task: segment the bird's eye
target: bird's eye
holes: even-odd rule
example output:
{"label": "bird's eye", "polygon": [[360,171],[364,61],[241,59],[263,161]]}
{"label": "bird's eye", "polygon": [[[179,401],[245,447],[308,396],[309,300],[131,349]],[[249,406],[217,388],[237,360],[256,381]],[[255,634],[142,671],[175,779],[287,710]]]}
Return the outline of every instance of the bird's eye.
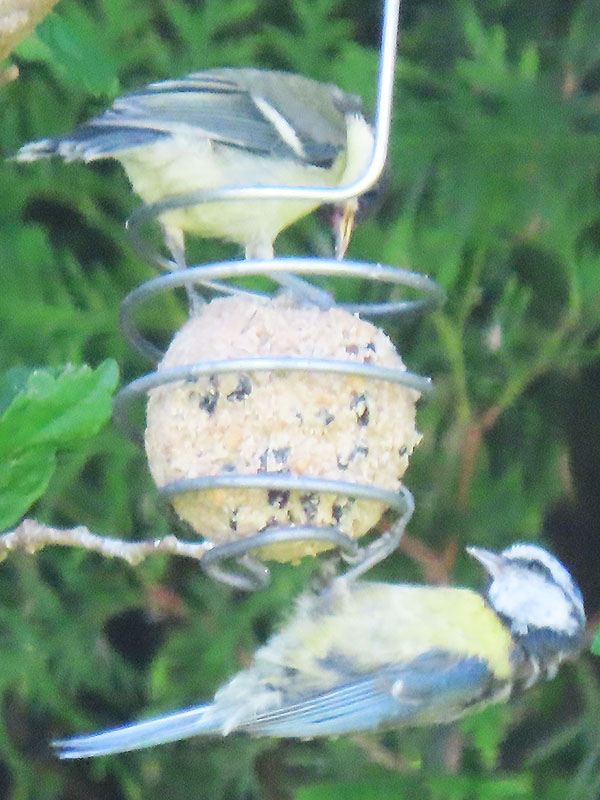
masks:
{"label": "bird's eye", "polygon": [[543,563],[538,560],[534,559],[530,559],[526,560],[524,559],[518,561],[519,565],[526,569],[526,570],[535,574],[543,575],[544,577],[551,578],[553,577],[551,572]]}

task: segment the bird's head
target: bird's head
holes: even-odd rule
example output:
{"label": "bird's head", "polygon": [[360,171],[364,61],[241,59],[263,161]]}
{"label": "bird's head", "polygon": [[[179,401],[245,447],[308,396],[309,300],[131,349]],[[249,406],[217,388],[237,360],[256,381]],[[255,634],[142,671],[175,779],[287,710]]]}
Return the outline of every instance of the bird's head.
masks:
{"label": "bird's head", "polygon": [[580,651],[583,645],[586,620],[581,592],[569,572],[557,558],[538,545],[518,543],[498,553],[479,547],[468,547],[467,552],[478,560],[487,571],[491,579],[486,596],[488,604],[506,623],[514,637],[528,653],[548,674],[552,674],[563,659]]}
{"label": "bird's head", "polygon": [[336,258],[340,261],[344,258],[356,225],[375,216],[383,204],[390,185],[390,174],[387,165],[384,171],[376,183],[367,191],[361,195],[338,204],[328,204],[321,206],[318,213],[321,220],[331,231]]}
{"label": "bird's head", "polygon": [[[338,204],[322,206],[320,213],[322,220],[328,224],[333,234],[336,259],[340,260],[344,258],[356,224],[375,215],[383,203],[390,183],[390,164],[386,162],[379,177],[373,185],[359,196],[352,197]],[[345,114],[346,126],[345,169],[339,180],[339,185],[346,186],[363,177],[371,162],[375,145],[375,130],[363,114],[361,109],[354,106],[359,99],[347,96],[354,104],[349,103],[342,109]]]}

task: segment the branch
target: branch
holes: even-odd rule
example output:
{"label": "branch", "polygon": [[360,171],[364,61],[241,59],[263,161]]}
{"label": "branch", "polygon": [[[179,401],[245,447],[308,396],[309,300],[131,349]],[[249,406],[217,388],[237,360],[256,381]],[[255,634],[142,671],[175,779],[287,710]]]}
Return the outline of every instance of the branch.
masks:
{"label": "branch", "polygon": [[459,508],[464,511],[468,505],[469,493],[477,459],[484,434],[492,427],[503,412],[503,408],[499,405],[493,405],[475,421],[469,427],[461,449],[461,470],[459,483],[458,500]]}
{"label": "branch", "polygon": [[48,526],[31,519],[25,519],[16,529],[0,536],[0,561],[7,556],[8,552],[19,549],[24,550],[31,555],[48,545],[76,546],[91,551],[97,552],[106,557],[119,558],[126,561],[131,565],[137,565],[149,555],[156,553],[166,553],[200,560],[209,548],[206,544],[183,542],[173,535],[151,541],[128,541],[92,534],[84,525],[69,529],[61,529]]}
{"label": "branch", "polygon": [[397,548],[421,567],[428,583],[435,585],[449,585],[450,577],[458,551],[458,543],[455,538],[450,539],[442,552],[437,552],[421,541],[405,533],[404,534]]}

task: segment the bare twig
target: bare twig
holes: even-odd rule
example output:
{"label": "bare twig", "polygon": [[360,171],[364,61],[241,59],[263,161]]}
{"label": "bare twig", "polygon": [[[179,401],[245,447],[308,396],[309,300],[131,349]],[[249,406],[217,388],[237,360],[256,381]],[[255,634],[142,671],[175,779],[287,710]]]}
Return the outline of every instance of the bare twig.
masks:
{"label": "bare twig", "polygon": [[406,555],[421,567],[428,583],[436,585],[448,585],[458,551],[458,542],[454,538],[449,541],[441,553],[432,549],[425,543],[405,533],[398,547]]}
{"label": "bare twig", "polygon": [[503,411],[502,407],[496,405],[489,408],[484,414],[470,426],[463,444],[461,456],[462,465],[459,486],[458,498],[459,508],[464,509],[468,506],[469,493],[475,468],[476,461],[481,445],[483,436],[495,423]]}
{"label": "bare twig", "polygon": [[107,557],[119,558],[133,565],[137,565],[149,555],[155,553],[166,553],[200,560],[210,547],[205,543],[182,542],[173,535],[150,541],[127,541],[110,537],[106,537],[91,533],[86,527],[80,526],[70,529],[61,529],[48,526],[31,519],[25,519],[16,529],[0,536],[0,559],[5,558],[9,551],[20,549],[33,554],[48,545],[74,546],[102,554]]}

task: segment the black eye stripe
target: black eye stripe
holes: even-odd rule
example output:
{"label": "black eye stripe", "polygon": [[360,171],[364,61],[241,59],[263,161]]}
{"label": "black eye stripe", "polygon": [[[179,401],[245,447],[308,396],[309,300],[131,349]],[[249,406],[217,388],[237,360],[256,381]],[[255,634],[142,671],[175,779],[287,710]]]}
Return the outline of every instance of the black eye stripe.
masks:
{"label": "black eye stripe", "polygon": [[554,583],[556,582],[550,569],[538,560],[518,558],[513,560],[514,564],[536,574],[542,575],[550,580]]}

